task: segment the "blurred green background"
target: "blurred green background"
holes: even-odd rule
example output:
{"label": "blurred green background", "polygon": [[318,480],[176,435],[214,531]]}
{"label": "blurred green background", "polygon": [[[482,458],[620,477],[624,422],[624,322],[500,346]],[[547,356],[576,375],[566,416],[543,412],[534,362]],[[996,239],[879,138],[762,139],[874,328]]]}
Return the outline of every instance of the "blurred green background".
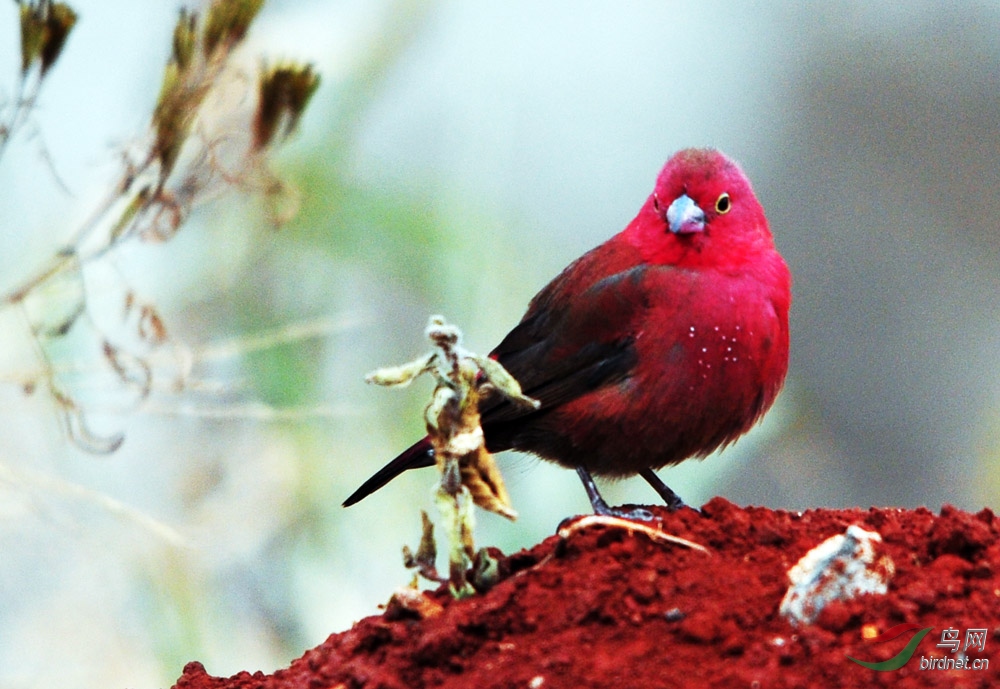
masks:
{"label": "blurred green background", "polygon": [[[202,660],[211,674],[277,669],[383,603],[411,575],[401,566],[400,547],[419,540],[419,509],[431,507],[432,472],[412,472],[349,511],[338,505],[368,475],[421,434],[427,382],[399,392],[367,387],[364,373],[426,351],[422,330],[430,313],[441,313],[463,328],[468,348],[487,353],[518,320],[531,296],[570,261],[624,227],[647,196],[661,164],[679,147],[714,145],[742,162],[795,276],[790,379],[779,403],[761,427],[723,454],[660,473],[692,505],[720,494],[735,502],[793,509],[873,505],[996,507],[1000,448],[1000,247],[996,209],[1000,182],[1000,8],[994,3],[941,3],[527,2],[271,0],[255,25],[246,52],[315,62],[324,79],[296,137],[274,164],[302,193],[301,214],[279,232],[267,226],[260,202],[245,194],[201,208],[172,243],[129,247],[103,267],[156,303],[170,331],[193,350],[196,386],[177,394],[162,390],[138,408],[116,403],[113,378],[88,396],[98,429],[127,434],[124,446],[112,456],[90,456],[69,443],[43,390],[28,397],[16,382],[35,365],[19,314],[4,312],[0,489],[0,686],[151,687],[172,685],[187,660]],[[8,289],[54,253],[112,179],[120,156],[149,123],[178,3],[75,0],[81,19],[27,127],[0,162],[0,282]],[[518,455],[500,459],[520,520],[514,524],[480,512],[477,540],[510,551],[531,546],[589,505],[573,474]],[[16,83],[16,7],[0,10],[0,93],[11,99]],[[298,324],[317,324],[319,335],[256,349],[252,338]],[[656,496],[638,479],[606,487],[609,500],[651,502]],[[173,528],[187,544],[180,548],[141,523],[147,517]],[[258,413],[264,404],[289,414]]]}

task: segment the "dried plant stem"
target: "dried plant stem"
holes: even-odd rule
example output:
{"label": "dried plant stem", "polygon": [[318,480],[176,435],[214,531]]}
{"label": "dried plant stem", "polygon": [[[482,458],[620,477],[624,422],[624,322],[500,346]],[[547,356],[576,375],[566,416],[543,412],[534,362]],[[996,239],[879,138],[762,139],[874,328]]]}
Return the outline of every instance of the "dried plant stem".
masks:
{"label": "dried plant stem", "polygon": [[511,519],[516,517],[500,473],[486,448],[479,413],[479,401],[486,394],[502,395],[514,403],[536,409],[538,402],[524,395],[517,381],[494,360],[468,352],[460,344],[461,332],[439,316],[431,316],[425,333],[434,345],[433,351],[401,366],[380,369],[366,376],[368,382],[388,386],[407,386],[418,376],[426,373],[434,376],[437,384],[424,414],[428,435],[441,474],[435,495],[449,543],[449,580],[453,594],[460,598],[475,592],[466,574],[475,556],[473,513],[473,504]]}
{"label": "dried plant stem", "polygon": [[[262,6],[264,0],[211,0],[200,13],[181,9],[173,34],[170,53],[152,117],[146,150],[134,158],[124,157],[121,176],[70,236],[66,244],[15,288],[0,296],[0,307],[20,308],[38,353],[44,382],[65,416],[70,437],[90,451],[113,451],[122,442],[118,435],[101,440],[88,431],[82,406],[59,382],[47,349],[52,342],[68,334],[78,320],[89,315],[90,303],[84,282],[84,268],[114,252],[129,240],[166,241],[176,234],[194,206],[226,189],[260,183],[266,194],[283,193],[287,188],[266,168],[265,156],[293,132],[320,81],[311,66],[287,62],[273,68],[262,67],[257,80],[233,78],[232,58]],[[17,0],[21,23],[22,60],[17,99],[5,124],[0,123],[0,155],[15,132],[29,119],[45,75],[58,57],[78,17],[67,4],[50,0]],[[152,388],[153,369],[147,352],[172,341],[163,320],[153,305],[143,302],[128,288],[123,313],[135,328],[125,339],[134,341],[130,345],[102,333],[91,318],[106,364],[122,384],[138,389],[143,400]],[[71,287],[73,303],[58,318],[46,312],[43,294],[52,285]],[[229,99],[215,96],[235,82],[249,91],[245,98]],[[243,119],[246,131],[224,131],[225,125],[209,126],[213,122],[231,122]],[[217,150],[224,145],[234,165],[228,170]],[[256,103],[256,113],[239,113],[246,102]]]}

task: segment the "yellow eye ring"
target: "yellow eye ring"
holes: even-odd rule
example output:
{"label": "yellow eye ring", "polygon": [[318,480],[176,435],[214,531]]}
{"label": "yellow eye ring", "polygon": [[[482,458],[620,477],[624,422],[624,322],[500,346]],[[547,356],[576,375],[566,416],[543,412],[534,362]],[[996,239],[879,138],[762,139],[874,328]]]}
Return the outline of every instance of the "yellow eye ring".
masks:
{"label": "yellow eye ring", "polygon": [[724,192],[718,198],[715,203],[715,210],[719,215],[723,215],[727,213],[731,210],[732,204],[729,194]]}

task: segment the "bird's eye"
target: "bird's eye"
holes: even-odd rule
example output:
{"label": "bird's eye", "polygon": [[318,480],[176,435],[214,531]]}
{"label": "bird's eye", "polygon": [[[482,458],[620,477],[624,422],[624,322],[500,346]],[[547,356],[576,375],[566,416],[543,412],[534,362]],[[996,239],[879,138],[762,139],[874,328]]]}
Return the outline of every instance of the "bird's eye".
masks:
{"label": "bird's eye", "polygon": [[718,198],[715,203],[715,211],[721,215],[728,213],[732,205],[729,194],[724,192]]}
{"label": "bird's eye", "polygon": [[653,198],[653,208],[656,213],[661,213],[661,208],[659,200],[657,195],[654,191]]}

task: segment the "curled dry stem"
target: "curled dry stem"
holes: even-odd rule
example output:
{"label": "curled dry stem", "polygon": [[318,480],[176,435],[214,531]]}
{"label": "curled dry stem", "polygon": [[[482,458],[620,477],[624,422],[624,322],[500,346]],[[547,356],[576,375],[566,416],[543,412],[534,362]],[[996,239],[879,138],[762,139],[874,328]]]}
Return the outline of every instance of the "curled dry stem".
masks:
{"label": "curled dry stem", "polygon": [[697,543],[662,531],[648,524],[610,515],[600,515],[594,514],[580,517],[559,528],[557,535],[565,541],[574,535],[582,531],[595,526],[601,526],[626,530],[630,536],[636,533],[643,534],[655,543],[659,543],[677,545],[708,554],[711,554],[707,548]]}

